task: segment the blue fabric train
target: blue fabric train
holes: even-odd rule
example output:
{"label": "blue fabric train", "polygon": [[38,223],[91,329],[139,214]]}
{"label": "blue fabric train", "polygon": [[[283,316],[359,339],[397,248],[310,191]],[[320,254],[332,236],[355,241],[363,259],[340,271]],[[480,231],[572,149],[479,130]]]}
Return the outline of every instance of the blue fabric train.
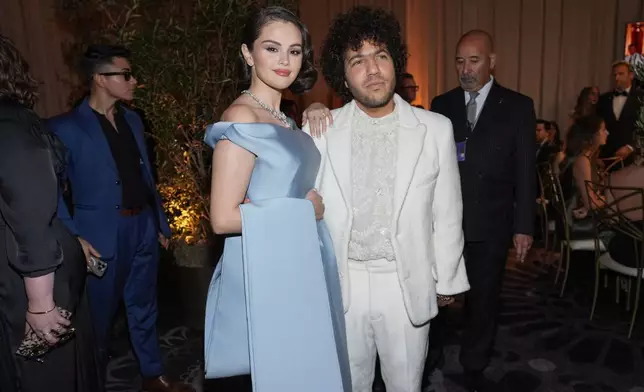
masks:
{"label": "blue fabric train", "polygon": [[320,155],[310,137],[303,132],[265,123],[242,124],[221,122],[211,125],[206,132],[205,142],[213,147],[220,140],[228,140],[253,153],[257,157],[249,185],[248,196],[252,202],[241,206],[242,236],[227,237],[223,254],[212,279],[207,300],[205,328],[205,365],[206,379],[251,374],[255,392],[349,392],[351,388],[343,310],[338,273],[330,235],[323,221],[316,222],[312,205],[304,196],[313,187],[320,161]]}

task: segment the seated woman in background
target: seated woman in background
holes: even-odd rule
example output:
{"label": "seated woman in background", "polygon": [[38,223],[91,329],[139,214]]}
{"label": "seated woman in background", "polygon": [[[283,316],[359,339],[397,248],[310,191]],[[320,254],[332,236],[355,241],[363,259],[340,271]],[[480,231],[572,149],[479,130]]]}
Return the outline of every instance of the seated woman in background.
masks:
{"label": "seated woman in background", "polygon": [[579,94],[577,100],[574,110],[570,114],[570,125],[574,124],[575,121],[581,118],[592,115],[596,115],[596,108],[597,104],[600,94],[598,87],[594,86],[587,86],[582,89]]}
{"label": "seated woman in background", "polygon": [[[585,181],[601,182],[598,168],[599,164],[598,153],[600,147],[606,143],[608,132],[602,119],[594,114],[577,119],[569,129],[566,144],[566,158],[562,164],[561,173],[561,181],[569,217],[586,221],[580,227],[586,228],[590,222],[587,218],[588,209],[604,206],[605,202],[594,194],[588,195],[585,189]],[[576,221],[572,218],[571,223]],[[573,223],[573,227],[578,226]]]}
{"label": "seated woman in background", "polygon": [[[606,181],[610,186],[633,188],[644,187],[644,167],[636,166],[630,166],[612,173],[603,180],[599,174],[597,153],[599,149],[605,142],[608,134],[602,119],[594,115],[580,118],[570,128],[567,139],[567,159],[562,170],[562,185],[566,199],[566,205],[573,231],[586,233],[594,235],[594,224],[588,213],[590,209],[601,208],[615,200],[627,194],[622,191],[616,191],[612,194],[598,195],[594,193],[588,194],[585,189],[585,181],[591,181],[597,183]],[[641,243],[637,244],[633,238],[621,232],[601,235],[613,260],[627,266],[635,267],[635,257],[634,246],[641,246]],[[617,207],[623,211],[628,211],[623,214],[640,228],[643,217],[641,197],[633,196],[619,202]]]}

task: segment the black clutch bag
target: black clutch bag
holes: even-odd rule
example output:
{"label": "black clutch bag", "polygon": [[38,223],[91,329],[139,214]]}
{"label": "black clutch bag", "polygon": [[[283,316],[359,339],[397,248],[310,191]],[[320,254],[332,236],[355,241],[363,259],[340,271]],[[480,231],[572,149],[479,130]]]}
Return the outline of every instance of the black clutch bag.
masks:
{"label": "black clutch bag", "polygon": [[[75,334],[75,329],[69,326],[64,333],[58,334],[54,331],[50,333],[55,334],[59,340],[56,344],[52,345],[45,340],[40,338],[31,328],[25,336],[15,354],[28,359],[43,363],[47,354],[56,348],[61,346],[73,338]],[[58,311],[62,316],[68,320],[71,318],[72,313],[59,307],[58,306]]]}

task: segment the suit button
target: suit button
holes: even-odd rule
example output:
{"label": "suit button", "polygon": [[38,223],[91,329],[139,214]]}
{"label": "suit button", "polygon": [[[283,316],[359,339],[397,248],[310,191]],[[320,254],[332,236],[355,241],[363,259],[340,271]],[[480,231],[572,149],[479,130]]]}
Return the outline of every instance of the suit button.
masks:
{"label": "suit button", "polygon": [[116,181],[115,182],[116,185],[120,185],[122,183],[118,180]]}
{"label": "suit button", "polygon": [[120,205],[116,205],[115,208],[115,209],[119,210],[117,209],[120,209]]}
{"label": "suit button", "polygon": [[483,178],[483,174],[480,172],[477,173],[478,178],[482,179]]}

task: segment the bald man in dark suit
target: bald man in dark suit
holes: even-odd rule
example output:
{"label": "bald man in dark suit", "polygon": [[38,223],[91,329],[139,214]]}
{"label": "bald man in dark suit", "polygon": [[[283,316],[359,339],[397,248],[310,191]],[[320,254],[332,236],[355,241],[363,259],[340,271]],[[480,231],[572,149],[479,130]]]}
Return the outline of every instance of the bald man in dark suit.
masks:
{"label": "bald man in dark suit", "polygon": [[[533,223],[535,215],[535,131],[536,123],[533,101],[527,97],[500,85],[492,75],[496,60],[492,39],[487,32],[476,30],[462,36],[456,48],[456,69],[461,86],[433,99],[430,110],[444,115],[452,120],[461,177],[464,210],[465,258],[471,290],[465,294],[465,321],[461,344],[460,361],[465,370],[467,385],[470,391],[484,391],[486,382],[482,373],[489,363],[496,331],[500,291],[509,247],[513,244],[519,259],[523,262],[532,243]],[[433,321],[432,333],[437,332],[442,340],[440,325]],[[437,342],[430,338],[435,348]]]}

